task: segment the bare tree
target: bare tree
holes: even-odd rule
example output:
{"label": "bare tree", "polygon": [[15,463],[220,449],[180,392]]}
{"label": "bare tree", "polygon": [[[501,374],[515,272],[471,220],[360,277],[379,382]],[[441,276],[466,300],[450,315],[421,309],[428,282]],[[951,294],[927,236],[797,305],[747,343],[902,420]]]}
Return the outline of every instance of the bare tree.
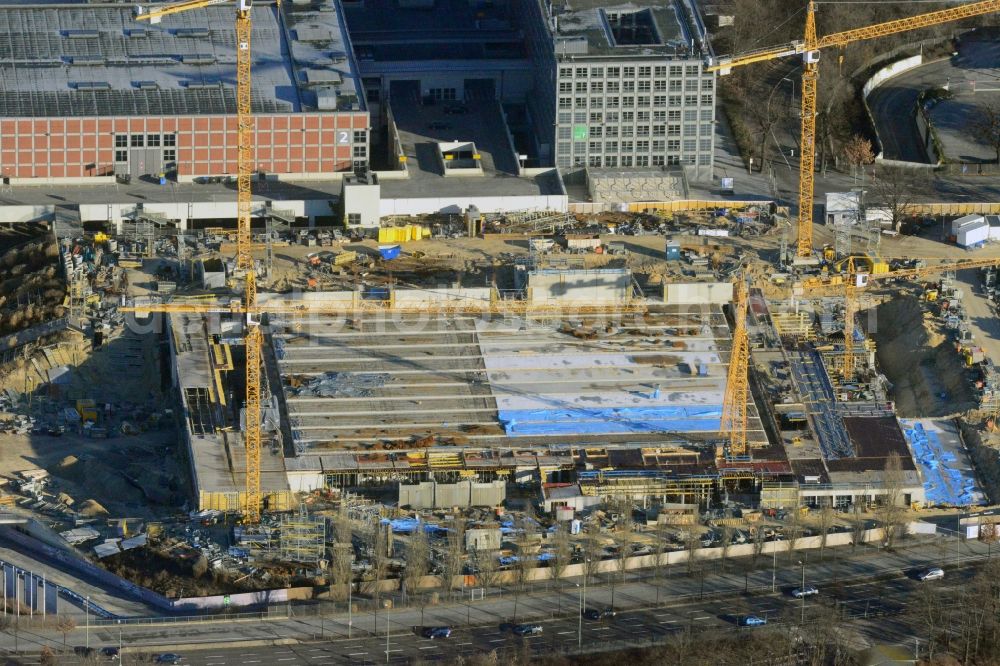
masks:
{"label": "bare tree", "polygon": [[[634,528],[630,513],[622,512],[615,539],[615,543],[617,548],[616,559],[616,566],[622,583],[624,585],[628,561],[632,553],[632,545],[635,540]],[[612,577],[611,586],[611,606],[614,607],[615,589],[615,577]]]}
{"label": "bare tree", "polygon": [[974,107],[974,117],[969,127],[970,131],[975,138],[989,146],[994,151],[996,162],[1000,165],[1000,102],[990,102]]}
{"label": "bare tree", "polygon": [[698,550],[701,546],[701,538],[697,531],[697,525],[692,525],[685,535],[685,546],[688,554],[687,565],[687,571],[689,575],[695,572],[696,567]]}
{"label": "bare tree", "polygon": [[492,552],[482,552],[476,551],[476,562],[478,571],[477,578],[481,586],[487,589],[494,587],[500,587],[502,591],[503,576],[503,572],[500,568],[498,559],[496,553]]}
{"label": "bare tree", "polygon": [[375,624],[377,628],[377,618],[381,595],[381,585],[388,572],[389,564],[389,549],[392,537],[391,527],[377,522],[363,535],[370,549],[370,574],[373,579],[373,612]]}
{"label": "bare tree", "polygon": [[330,565],[330,573],[333,583],[331,587],[332,597],[338,601],[342,601],[348,596],[345,592],[345,588],[353,583],[352,563],[353,559],[353,548],[349,541],[345,543],[334,543]]}
{"label": "bare tree", "polygon": [[584,539],[582,544],[584,559],[584,571],[588,585],[591,580],[599,571],[604,549],[603,543],[599,535],[596,531],[589,531]]}
{"label": "bare tree", "polygon": [[407,545],[406,567],[404,572],[405,592],[407,601],[412,591],[417,591],[421,580],[426,576],[429,570],[431,549],[427,533],[422,522],[421,522],[410,538]]}
{"label": "bare tree", "polygon": [[444,556],[444,570],[443,574],[445,578],[444,584],[450,599],[454,588],[455,580],[462,572],[465,559],[465,523],[459,519],[449,529],[446,540]]}
{"label": "bare tree", "polygon": [[733,528],[728,525],[723,525],[721,528],[721,536],[722,540],[721,547],[721,573],[724,575],[727,571],[728,556],[733,537]]}
{"label": "bare tree", "polygon": [[762,553],[766,542],[765,537],[765,531],[762,526],[758,525],[753,528],[752,539],[752,564],[755,566]]}
{"label": "bare tree", "polygon": [[825,549],[827,545],[828,535],[834,520],[834,512],[832,507],[828,505],[824,505],[821,509],[819,515],[819,526],[821,539],[820,544],[820,558],[823,559],[825,554]]}
{"label": "bare tree", "polygon": [[55,627],[63,636],[64,647],[66,646],[68,633],[72,632],[77,627],[77,623],[73,618],[63,615],[59,615],[56,621]]}
{"label": "bare tree", "polygon": [[850,166],[856,183],[859,169],[863,171],[863,167],[874,162],[875,157],[871,141],[859,135],[854,134],[843,146],[842,151],[845,159]]}
{"label": "bare tree", "polygon": [[880,499],[876,509],[876,517],[883,530],[885,547],[891,549],[894,545],[897,539],[903,537],[907,508],[902,505],[903,499],[904,475],[901,465],[901,459],[898,453],[893,452],[886,459],[883,476],[883,485],[885,492]]}
{"label": "bare tree", "polygon": [[893,230],[898,232],[904,220],[913,214],[916,196],[926,190],[927,184],[926,174],[919,172],[898,167],[883,166],[875,170],[871,189],[872,195],[872,205],[884,209],[890,219]]}
{"label": "bare tree", "polygon": [[852,549],[856,549],[857,546],[865,542],[866,528],[866,521],[864,515],[864,507],[860,502],[860,498],[858,498],[852,503],[851,510],[850,524],[852,537]]}
{"label": "bare tree", "polygon": [[562,596],[561,590],[562,586],[562,580],[568,567],[571,562],[573,553],[573,548],[570,538],[568,525],[564,523],[557,527],[556,531],[553,535],[553,556],[549,563],[549,567],[553,578],[557,587],[557,595],[559,599],[559,607],[561,612]]}
{"label": "bare tree", "polygon": [[533,552],[533,545],[527,536],[527,534],[523,534],[517,541],[517,559],[515,565],[515,574],[516,578],[514,612],[514,621],[516,621],[520,596],[524,591],[526,587],[533,579],[533,573],[538,566],[538,562],[537,553]]}
{"label": "bare tree", "polygon": [[669,550],[668,545],[668,526],[664,523],[658,522],[655,529],[654,556],[654,574],[656,578],[657,596],[657,605],[659,605],[663,571],[666,569],[669,571],[668,555]]}

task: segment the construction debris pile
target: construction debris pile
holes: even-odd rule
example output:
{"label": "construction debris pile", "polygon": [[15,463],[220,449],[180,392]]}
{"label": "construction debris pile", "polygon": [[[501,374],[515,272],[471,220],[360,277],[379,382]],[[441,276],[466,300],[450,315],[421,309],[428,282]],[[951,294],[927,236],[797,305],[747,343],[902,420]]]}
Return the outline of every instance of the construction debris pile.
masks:
{"label": "construction debris pile", "polygon": [[296,375],[288,376],[288,384],[294,396],[307,397],[371,397],[374,389],[382,388],[391,377],[386,373],[376,373],[361,375],[352,373],[328,371],[312,377],[303,377]]}
{"label": "construction debris pile", "polygon": [[7,251],[0,258],[0,335],[7,335],[46,322],[63,315],[63,304],[66,291],[65,283],[60,277],[56,260],[59,254],[56,244],[50,241],[29,241]]}

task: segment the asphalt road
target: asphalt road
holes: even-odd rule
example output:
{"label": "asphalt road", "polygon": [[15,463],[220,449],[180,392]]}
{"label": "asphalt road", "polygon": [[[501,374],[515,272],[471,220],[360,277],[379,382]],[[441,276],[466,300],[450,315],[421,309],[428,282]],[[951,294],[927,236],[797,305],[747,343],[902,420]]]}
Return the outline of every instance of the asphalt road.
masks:
{"label": "asphalt road", "polygon": [[[978,81],[980,92],[997,88],[997,80],[1000,75],[1000,50],[993,41],[967,41],[961,42],[958,57],[931,62],[895,77],[873,90],[868,100],[883,147],[883,157],[887,159],[926,163],[928,159],[914,119],[916,100],[921,91],[934,87],[951,87],[957,96],[968,96],[971,81]],[[947,153],[954,158],[960,154],[950,155],[948,136],[941,135]],[[962,104],[942,103],[941,110],[950,104],[958,113]]]}
{"label": "asphalt road", "polygon": [[[450,660],[456,657],[507,649],[529,649],[536,652],[572,652],[597,646],[620,646],[659,642],[671,634],[688,629],[697,632],[769,632],[774,626],[798,622],[803,616],[808,622],[827,615],[832,609],[851,620],[863,621],[875,618],[901,616],[916,593],[924,586],[931,585],[940,593],[958,589],[974,575],[973,567],[950,569],[945,580],[923,583],[909,576],[878,582],[863,582],[822,588],[819,595],[802,601],[794,598],[785,590],[759,595],[734,595],[724,598],[619,613],[616,617],[600,621],[580,620],[575,608],[567,608],[563,616],[537,621],[543,628],[543,634],[522,639],[502,630],[496,625],[456,629],[449,639],[430,640],[420,636],[419,627],[392,627],[387,645],[385,636],[294,645],[252,648],[208,649],[201,651],[175,650],[183,656],[180,663],[192,666],[241,666],[247,664],[276,665],[405,663],[416,658],[426,661]],[[768,627],[741,627],[740,620],[749,614],[768,619]],[[60,664],[86,663],[82,659],[64,657]],[[905,637],[905,621],[898,625]]]}

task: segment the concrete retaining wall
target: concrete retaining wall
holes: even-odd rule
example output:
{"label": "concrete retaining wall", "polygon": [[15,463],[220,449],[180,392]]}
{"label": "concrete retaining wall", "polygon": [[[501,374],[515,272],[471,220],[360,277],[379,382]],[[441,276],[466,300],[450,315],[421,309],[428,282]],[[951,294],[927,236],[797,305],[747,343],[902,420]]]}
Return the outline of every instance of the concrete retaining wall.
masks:
{"label": "concrete retaining wall", "polygon": [[[862,90],[864,107],[875,133],[876,142],[875,151],[875,159],[881,163],[883,151],[881,139],[878,135],[877,125],[867,101],[872,90],[891,78],[905,72],[916,68],[923,64],[923,57],[921,53],[894,62],[876,71],[865,83]],[[911,163],[903,163],[908,165]]]}
{"label": "concrete retaining wall", "polygon": [[545,195],[529,196],[507,196],[481,197],[473,196],[381,199],[379,213],[380,217],[392,215],[414,215],[440,213],[460,214],[471,206],[475,206],[481,213],[503,213],[515,211],[545,211],[566,212],[568,208],[568,197],[564,195]]}
{"label": "concrete retaining wall", "polygon": [[692,284],[668,283],[664,285],[664,303],[672,305],[708,304],[725,305],[733,300],[733,283],[723,282],[721,283],[704,283]]}

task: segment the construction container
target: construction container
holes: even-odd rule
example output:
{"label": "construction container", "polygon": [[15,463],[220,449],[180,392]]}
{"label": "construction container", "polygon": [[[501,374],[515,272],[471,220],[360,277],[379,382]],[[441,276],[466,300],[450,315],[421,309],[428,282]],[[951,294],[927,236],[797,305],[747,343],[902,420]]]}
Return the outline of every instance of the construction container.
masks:
{"label": "construction container", "polygon": [[676,241],[668,241],[666,245],[666,258],[668,261],[681,259],[681,250],[680,243]]}
{"label": "construction container", "polygon": [[401,248],[400,245],[380,245],[378,249],[381,257],[385,260],[390,260],[398,258],[401,252]]}

